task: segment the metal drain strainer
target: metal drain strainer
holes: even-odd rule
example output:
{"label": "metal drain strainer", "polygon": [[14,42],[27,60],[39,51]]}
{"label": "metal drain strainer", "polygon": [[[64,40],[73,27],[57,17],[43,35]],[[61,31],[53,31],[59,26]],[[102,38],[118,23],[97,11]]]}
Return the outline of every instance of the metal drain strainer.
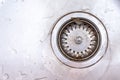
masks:
{"label": "metal drain strainer", "polygon": [[60,18],[55,25],[55,26],[52,32],[51,41],[53,50],[58,59],[63,63],[67,65],[72,67],[79,68],[87,67],[94,64],[102,58],[107,49],[108,41],[107,33],[105,28],[103,24],[98,18],[93,15],[89,13],[78,11],[76,12],[72,12],[65,15]]}
{"label": "metal drain strainer", "polygon": [[86,60],[94,55],[97,50],[99,46],[100,41],[100,37],[99,30],[98,31],[96,27],[93,23],[86,19],[80,18],[76,18],[72,19],[64,23],[64,24],[58,33],[58,44],[59,44],[58,46],[63,54],[64,55],[69,59],[71,60],[78,61],[82,61]]}

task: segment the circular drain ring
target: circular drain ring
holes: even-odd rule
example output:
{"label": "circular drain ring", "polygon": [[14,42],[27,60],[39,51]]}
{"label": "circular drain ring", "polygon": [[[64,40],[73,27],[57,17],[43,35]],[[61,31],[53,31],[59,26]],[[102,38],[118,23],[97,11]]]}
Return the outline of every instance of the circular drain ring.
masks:
{"label": "circular drain ring", "polygon": [[[104,25],[97,17],[90,13],[86,12],[78,11],[74,11],[76,12],[71,12],[61,17],[56,23],[52,32],[51,41],[51,45],[54,52],[57,58],[64,64],[71,67],[78,68],[83,68],[91,66],[98,62],[104,55],[106,53],[108,45],[108,37],[106,29]],[[58,34],[59,31],[63,24],[67,21],[71,19],[72,18],[84,18],[89,20],[93,22],[97,27],[101,35],[101,42],[99,48],[99,49],[94,57],[93,57],[88,60],[78,62],[70,60],[63,55],[60,50],[58,46],[57,40]]]}

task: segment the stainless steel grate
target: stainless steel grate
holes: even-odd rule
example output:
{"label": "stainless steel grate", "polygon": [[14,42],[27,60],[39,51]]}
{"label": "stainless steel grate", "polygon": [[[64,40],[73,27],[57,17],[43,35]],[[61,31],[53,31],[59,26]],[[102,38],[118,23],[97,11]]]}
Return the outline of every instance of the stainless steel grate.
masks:
{"label": "stainless steel grate", "polygon": [[78,61],[83,61],[88,59],[92,57],[93,55],[94,57],[94,55],[98,49],[100,41],[100,36],[99,31],[94,24],[90,21],[86,19],[80,18],[73,18],[75,19],[71,19],[64,23],[62,27],[61,25],[61,27],[58,34],[58,44],[59,44],[58,46],[61,51],[62,54],[67,58],[71,60]]}

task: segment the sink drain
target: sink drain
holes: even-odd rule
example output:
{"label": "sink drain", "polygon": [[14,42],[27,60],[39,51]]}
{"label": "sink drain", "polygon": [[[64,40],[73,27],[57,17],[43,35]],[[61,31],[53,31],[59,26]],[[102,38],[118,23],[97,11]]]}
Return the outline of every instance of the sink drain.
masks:
{"label": "sink drain", "polygon": [[75,19],[70,19],[70,20],[64,23],[64,25],[63,25],[58,33],[58,46],[60,49],[63,55],[65,55],[68,59],[76,61],[83,61],[88,59],[93,56],[96,52],[99,46],[100,40],[100,36],[99,31],[96,26],[96,25],[93,24],[93,23],[86,19],[80,18],[73,18]]}
{"label": "sink drain", "polygon": [[51,41],[53,50],[58,59],[63,63],[67,65],[72,67],[79,68],[87,67],[94,64],[102,58],[107,48],[107,41],[108,39],[106,30],[104,26],[100,20],[96,17],[93,15],[89,13],[78,11],[76,12],[72,12],[65,15],[60,18],[56,23],[54,28],[52,32]]}

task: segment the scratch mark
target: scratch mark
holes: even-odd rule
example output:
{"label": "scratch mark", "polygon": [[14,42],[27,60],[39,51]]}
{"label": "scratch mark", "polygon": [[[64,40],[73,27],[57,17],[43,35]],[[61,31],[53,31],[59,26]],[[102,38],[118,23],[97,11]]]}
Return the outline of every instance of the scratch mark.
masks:
{"label": "scratch mark", "polygon": [[2,64],[1,69],[1,73],[4,73],[4,66]]}
{"label": "scratch mark", "polygon": [[48,77],[43,77],[41,78],[37,78],[33,80],[39,80],[46,79]]}
{"label": "scratch mark", "polygon": [[50,33],[51,32],[49,32],[46,37],[42,40],[41,39],[39,40],[41,44],[42,43],[45,42],[49,37]]}
{"label": "scratch mark", "polygon": [[88,8],[84,8],[86,9],[82,9],[82,11],[89,11],[91,9]]}
{"label": "scratch mark", "polygon": [[45,17],[42,18],[46,19],[53,18],[54,17],[54,13],[53,15]]}

